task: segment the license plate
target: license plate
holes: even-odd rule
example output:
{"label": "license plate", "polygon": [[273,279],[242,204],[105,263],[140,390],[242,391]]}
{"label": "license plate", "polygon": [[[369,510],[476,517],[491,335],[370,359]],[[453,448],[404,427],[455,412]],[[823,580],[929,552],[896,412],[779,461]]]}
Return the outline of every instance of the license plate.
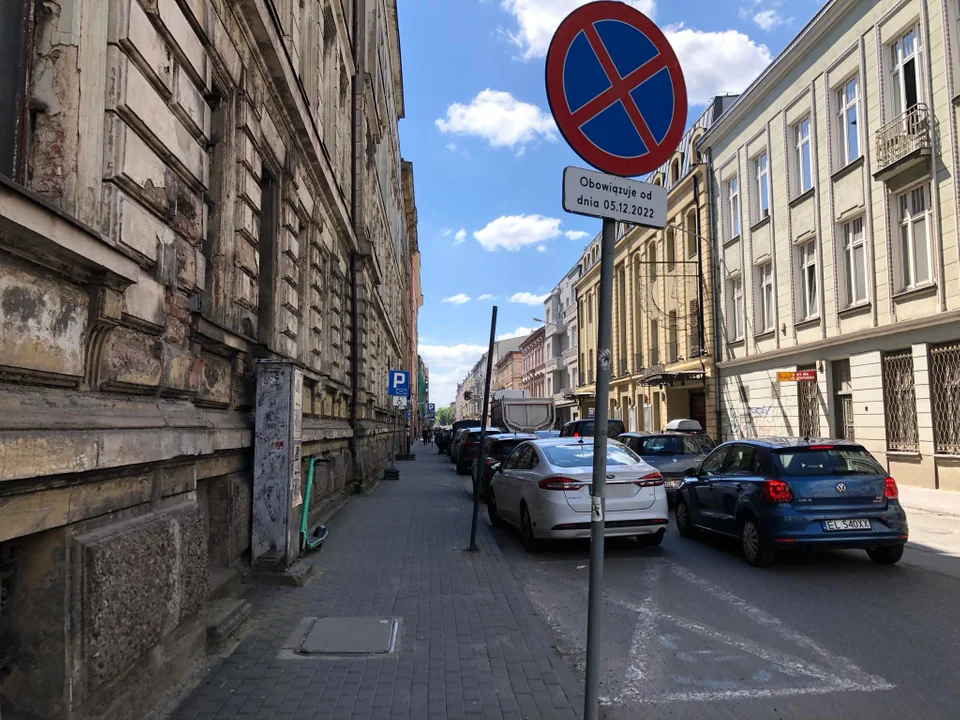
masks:
{"label": "license plate", "polygon": [[823,521],[823,527],[827,531],[871,530],[871,524],[869,519],[843,519],[841,520],[829,520]]}

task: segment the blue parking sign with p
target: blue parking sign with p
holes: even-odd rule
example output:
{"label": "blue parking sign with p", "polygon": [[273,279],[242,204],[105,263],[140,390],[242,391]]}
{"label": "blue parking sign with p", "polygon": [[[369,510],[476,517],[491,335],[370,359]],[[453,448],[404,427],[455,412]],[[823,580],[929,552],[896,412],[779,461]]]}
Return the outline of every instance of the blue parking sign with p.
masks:
{"label": "blue parking sign with p", "polygon": [[388,377],[388,394],[391,396],[409,397],[410,392],[409,385],[409,372],[401,370],[390,370]]}

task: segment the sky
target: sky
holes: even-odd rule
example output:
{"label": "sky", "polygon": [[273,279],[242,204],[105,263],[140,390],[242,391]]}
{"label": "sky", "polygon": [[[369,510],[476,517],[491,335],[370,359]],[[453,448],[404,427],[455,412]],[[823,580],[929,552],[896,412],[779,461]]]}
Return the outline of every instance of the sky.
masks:
{"label": "sky", "polygon": [[[419,317],[419,351],[430,370],[430,401],[442,406],[454,402],[457,385],[486,350],[493,304],[499,307],[498,338],[529,334],[543,315],[543,299],[578,260],[585,245],[599,232],[601,221],[563,212],[561,205],[561,180],[564,166],[585,166],[560,137],[549,111],[544,85],[544,58],[553,32],[567,14],[586,0],[398,0],[406,114],[400,125],[402,155],[414,165],[423,302]],[[743,91],[823,5],[819,0],[627,0],[663,28],[679,57],[688,89],[690,122],[700,115],[712,96]]]}

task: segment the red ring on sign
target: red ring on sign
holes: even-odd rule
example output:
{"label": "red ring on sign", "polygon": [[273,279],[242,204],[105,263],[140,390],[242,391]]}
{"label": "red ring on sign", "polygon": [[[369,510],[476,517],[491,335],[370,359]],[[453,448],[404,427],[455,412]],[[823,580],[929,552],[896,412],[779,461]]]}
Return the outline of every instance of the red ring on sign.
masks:
{"label": "red ring on sign", "polygon": [[[548,102],[560,132],[571,147],[584,161],[601,171],[625,177],[639,176],[653,171],[669,159],[678,146],[685,130],[687,115],[687,97],[684,76],[676,54],[661,30],[641,12],[621,2],[600,0],[580,7],[567,16],[555,33],[547,53],[545,73]],[[572,43],[581,31],[585,33],[613,87],[599,95],[574,113],[569,111],[564,84],[564,65]],[[658,56],[628,75],[626,79],[642,77],[631,86],[622,84],[623,80],[615,70],[593,24],[603,20],[617,20],[633,27],[646,36],[660,52]],[[582,125],[619,100],[622,104],[648,150],[645,155],[629,158],[613,155],[594,144],[581,129]],[[639,109],[628,94],[646,79],[663,68],[668,69],[674,92],[673,116],[669,129],[660,143],[656,143]],[[584,116],[583,110],[593,105],[599,108],[591,115]],[[612,98],[605,106],[600,98],[605,96]]]}

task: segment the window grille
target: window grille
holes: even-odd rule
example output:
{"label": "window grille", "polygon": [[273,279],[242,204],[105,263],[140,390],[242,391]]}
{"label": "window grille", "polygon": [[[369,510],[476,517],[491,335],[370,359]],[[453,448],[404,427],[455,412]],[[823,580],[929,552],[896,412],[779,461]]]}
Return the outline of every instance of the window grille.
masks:
{"label": "window grille", "polygon": [[893,451],[918,452],[919,448],[912,352],[907,350],[884,354],[882,361],[885,423],[887,434],[887,448]]}
{"label": "window grille", "polygon": [[960,388],[960,343],[956,342],[930,348],[930,373],[935,453],[960,454]]}

